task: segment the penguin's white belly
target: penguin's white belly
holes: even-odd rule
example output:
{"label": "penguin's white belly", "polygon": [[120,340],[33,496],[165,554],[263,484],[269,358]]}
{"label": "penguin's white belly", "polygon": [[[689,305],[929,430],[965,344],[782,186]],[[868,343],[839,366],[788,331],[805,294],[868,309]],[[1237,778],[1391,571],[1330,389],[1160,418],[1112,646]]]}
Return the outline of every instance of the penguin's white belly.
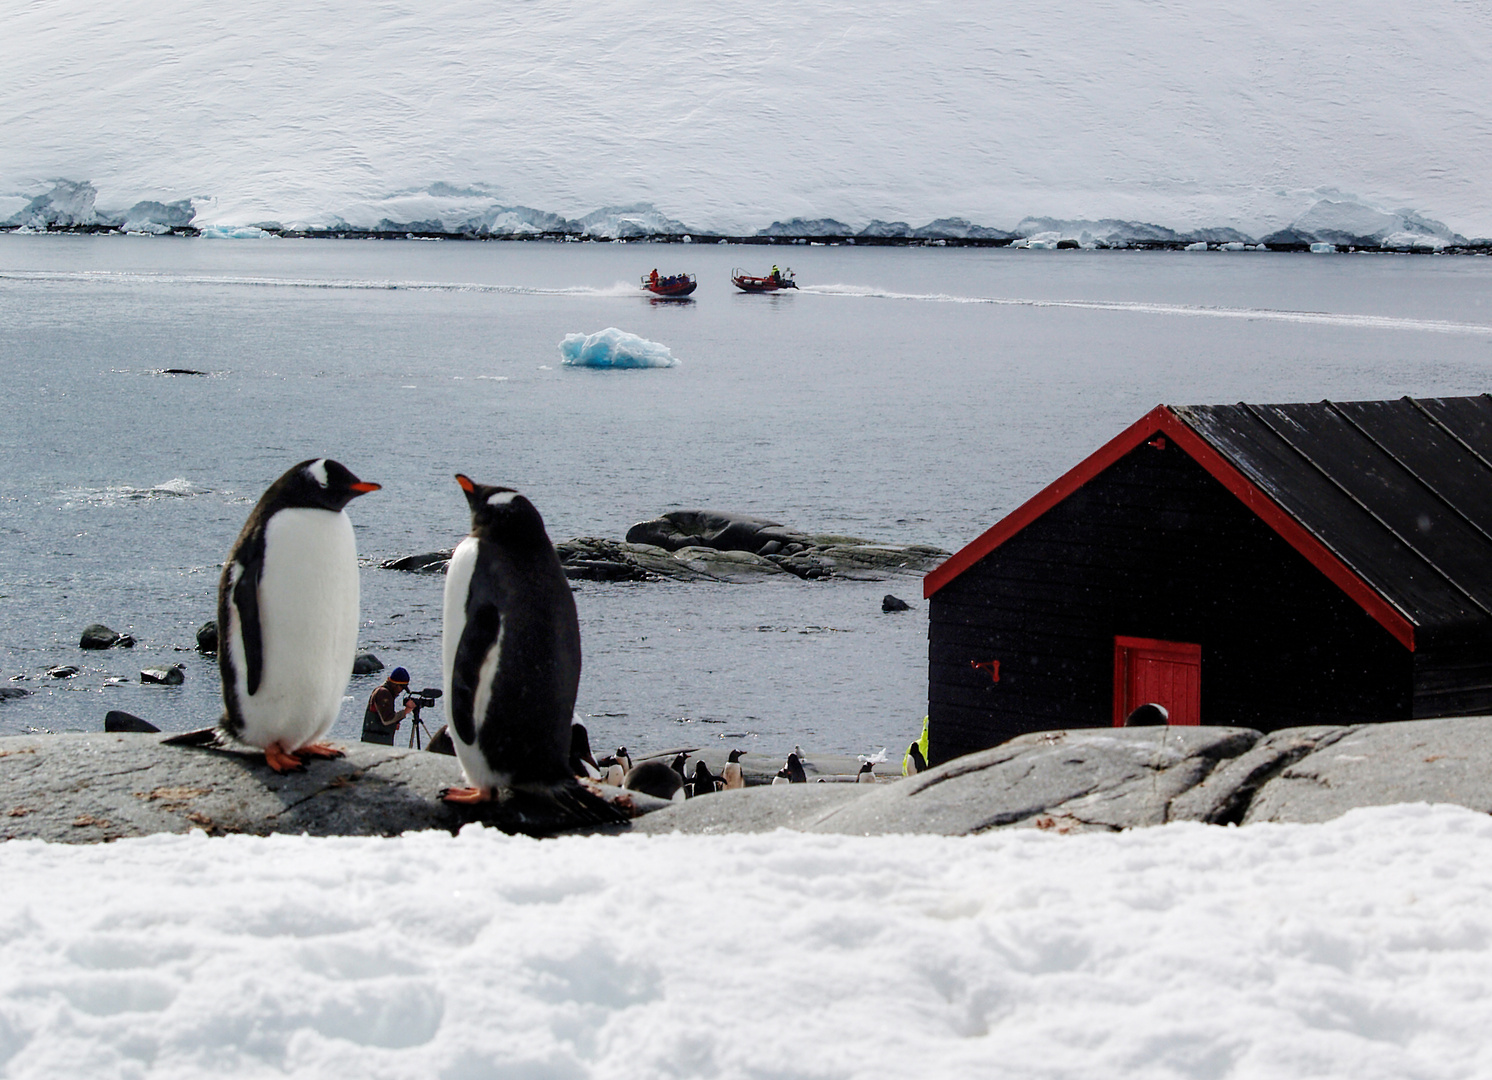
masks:
{"label": "penguin's white belly", "polygon": [[[452,703],[452,678],[455,659],[466,624],[466,607],[472,578],[478,557],[478,539],[468,536],[456,548],[448,565],[444,592],[442,653],[445,700]],[[494,642],[484,659],[473,704],[473,743],[467,743],[460,736],[453,721],[449,729],[456,755],[470,784],[477,787],[502,788],[509,786],[510,778],[493,770],[476,744],[475,739],[485,717],[499,653],[502,629],[500,627],[498,642]]]}
{"label": "penguin's white belly", "polygon": [[[240,690],[239,699],[245,726],[243,740],[259,747],[278,741],[287,751],[320,739],[336,721],[356,650],[359,616],[359,578],[353,529],[345,513],[299,508],[282,510],[272,516],[266,526],[263,571],[257,588],[263,659],[260,682],[253,696]],[[242,689],[246,665],[235,656]]]}

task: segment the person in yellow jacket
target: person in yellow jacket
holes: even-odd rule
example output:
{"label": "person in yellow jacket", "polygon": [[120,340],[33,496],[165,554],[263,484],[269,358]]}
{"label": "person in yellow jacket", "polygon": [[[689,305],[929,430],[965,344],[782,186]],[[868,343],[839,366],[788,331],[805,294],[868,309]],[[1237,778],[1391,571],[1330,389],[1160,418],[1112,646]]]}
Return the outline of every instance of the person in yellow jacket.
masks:
{"label": "person in yellow jacket", "polygon": [[919,738],[909,745],[907,752],[904,756],[902,772],[905,777],[926,770],[928,757],[929,735],[929,717],[924,716],[922,730]]}

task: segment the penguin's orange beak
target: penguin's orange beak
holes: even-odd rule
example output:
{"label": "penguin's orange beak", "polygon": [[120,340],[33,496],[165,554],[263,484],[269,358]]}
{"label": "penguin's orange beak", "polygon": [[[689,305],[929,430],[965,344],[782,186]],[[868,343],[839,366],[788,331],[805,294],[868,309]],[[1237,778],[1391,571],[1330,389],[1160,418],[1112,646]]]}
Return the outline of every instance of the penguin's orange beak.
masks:
{"label": "penguin's orange beak", "polygon": [[471,493],[475,488],[474,482],[463,474],[455,474],[455,478],[462,490],[467,493]]}
{"label": "penguin's orange beak", "polygon": [[360,495],[376,491],[381,489],[381,484],[360,481],[350,485],[350,489],[356,495]]}

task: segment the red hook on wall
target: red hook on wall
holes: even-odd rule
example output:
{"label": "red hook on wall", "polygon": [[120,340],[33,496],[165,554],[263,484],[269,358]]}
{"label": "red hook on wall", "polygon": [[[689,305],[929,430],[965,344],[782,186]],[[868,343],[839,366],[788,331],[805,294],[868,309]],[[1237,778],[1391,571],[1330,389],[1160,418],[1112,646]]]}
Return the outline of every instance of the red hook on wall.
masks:
{"label": "red hook on wall", "polygon": [[993,683],[999,683],[999,667],[1000,663],[996,658],[988,661],[971,661],[971,666],[976,670],[988,670],[991,676]]}

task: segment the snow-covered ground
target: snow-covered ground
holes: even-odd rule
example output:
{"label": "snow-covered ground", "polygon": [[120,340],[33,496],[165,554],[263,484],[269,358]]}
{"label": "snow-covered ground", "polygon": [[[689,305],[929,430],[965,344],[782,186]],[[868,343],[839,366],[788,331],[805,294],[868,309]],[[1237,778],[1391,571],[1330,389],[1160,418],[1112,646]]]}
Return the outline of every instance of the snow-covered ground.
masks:
{"label": "snow-covered ground", "polygon": [[790,834],[597,838],[537,842],[477,829],[388,840],[174,836],[77,847],[18,841],[0,845],[0,1074],[9,1078],[351,1076],[375,1078],[710,1077],[1330,1078],[1388,1080],[1492,1076],[1492,819],[1463,809],[1419,805],[1356,811],[1328,825],[1229,828],[1177,825],[1116,835],[1055,836],[1028,829],[967,838],[851,838]]}
{"label": "snow-covered ground", "polygon": [[837,219],[857,230],[877,220],[918,225],[953,215],[1007,231],[1029,216],[1026,234],[1060,222],[1142,221],[1173,229],[1234,228],[1257,238],[1316,209],[1317,217],[1419,236],[1414,210],[1467,237],[1492,235],[1492,8],[1465,0],[1429,0],[1409,6],[1384,0],[1050,0],[982,4],[870,0],[850,6],[800,0],[680,7],[648,0],[535,3],[244,0],[227,6],[183,0],[17,0],[0,9],[0,221],[62,179],[95,185],[98,206],[150,228],[187,215],[199,226],[484,222],[495,232],[595,214],[598,231],[681,222],[691,229],[743,235],[790,217]]}

